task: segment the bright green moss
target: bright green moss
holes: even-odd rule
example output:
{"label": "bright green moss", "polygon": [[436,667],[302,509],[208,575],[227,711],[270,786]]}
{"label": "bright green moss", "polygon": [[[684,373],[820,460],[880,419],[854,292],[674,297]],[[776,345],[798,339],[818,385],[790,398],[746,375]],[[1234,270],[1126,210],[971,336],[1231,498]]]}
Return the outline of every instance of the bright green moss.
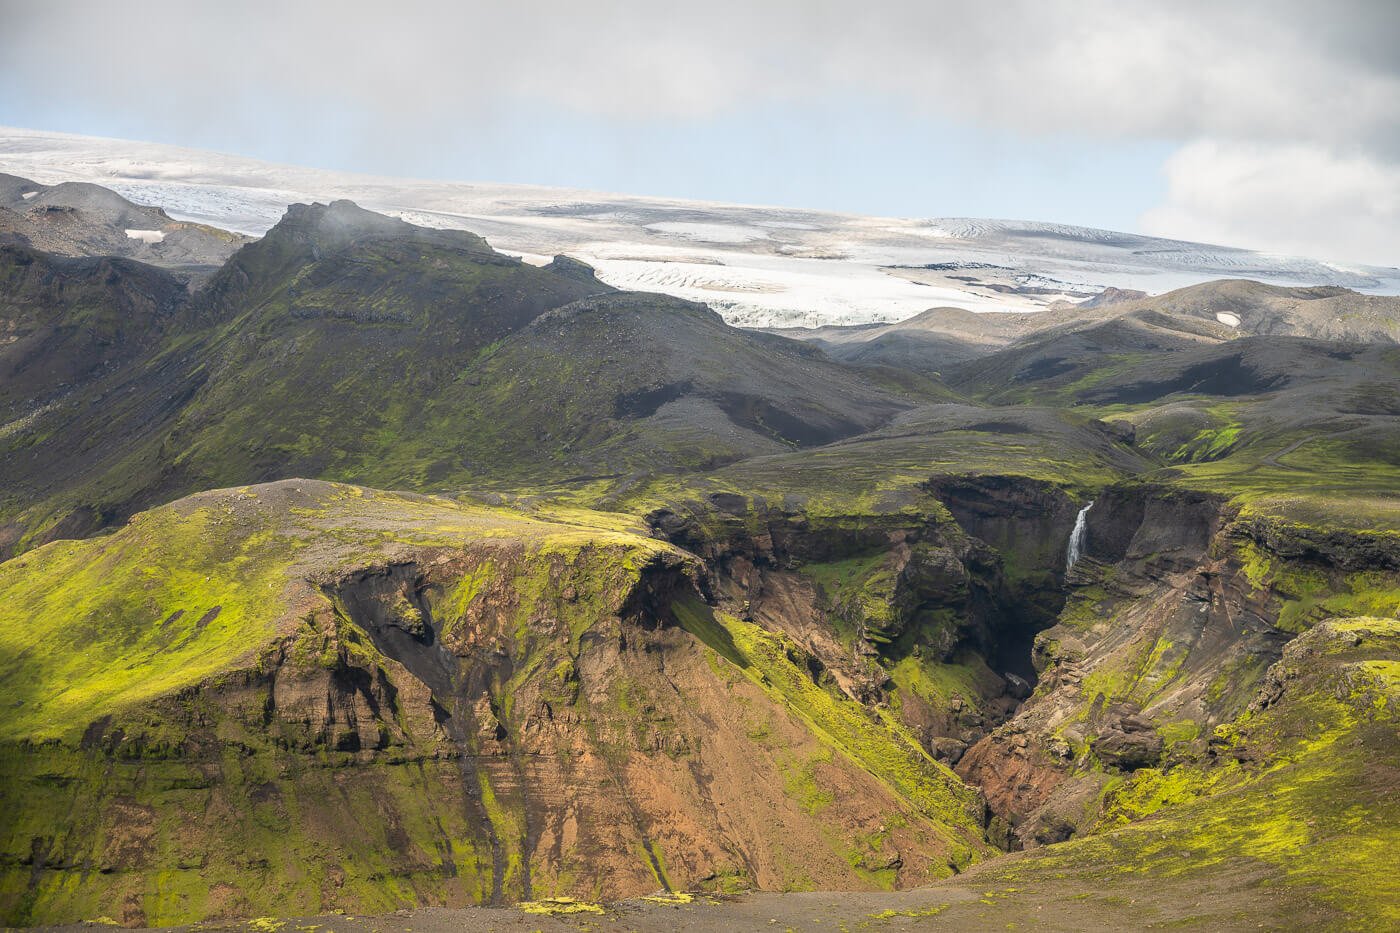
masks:
{"label": "bright green moss", "polygon": [[[17,756],[9,746],[0,755],[0,805],[21,819],[1,829],[0,914],[13,923],[90,918],[125,902],[140,904],[145,923],[156,925],[192,922],[218,912],[249,915],[323,911],[338,906],[379,913],[447,897],[475,901],[490,890],[490,860],[480,865],[474,853],[480,828],[466,820],[456,762],[428,760],[416,765],[362,765],[356,768],[274,757],[270,751],[224,757],[221,772],[211,780],[196,763],[114,761],[50,744]],[[34,882],[30,867],[17,867],[36,839],[43,839],[54,865]],[[110,823],[114,806],[128,815],[117,834]],[[213,902],[211,887],[224,890],[222,904]],[[132,819],[139,810],[153,815],[147,823]]]}
{"label": "bright green moss", "polygon": [[463,574],[439,610],[443,622],[442,631],[443,638],[452,638],[471,604],[478,597],[495,574],[495,570],[492,560],[483,560]]}
{"label": "bright green moss", "polygon": [[996,678],[980,657],[970,655],[954,663],[945,663],[926,657],[909,654],[889,668],[889,674],[901,694],[913,694],[937,709],[947,709],[953,699],[957,698],[975,708],[979,698],[985,695]]}
{"label": "bright green moss", "polygon": [[1381,571],[1342,573],[1314,564],[1272,558],[1257,544],[1246,542],[1239,548],[1246,577],[1255,588],[1270,591],[1280,602],[1278,628],[1297,634],[1323,618],[1334,617],[1371,616],[1383,617],[1400,615],[1400,575]]}
{"label": "bright green moss", "polygon": [[[330,484],[291,481],[273,486],[211,493],[142,514],[112,536],[81,541],[60,541],[0,564],[0,675],[9,685],[12,698],[0,720],[0,739],[71,736],[102,715],[150,702],[239,665],[254,664],[270,640],[306,625],[305,601],[328,608],[330,603],[304,583],[307,573],[376,560],[386,548],[398,546],[450,547],[469,541],[524,541],[530,555],[523,572],[511,579],[525,629],[549,592],[553,610],[577,635],[610,613],[605,603],[625,592],[647,562],[673,550],[659,541],[617,530],[616,520],[604,516],[598,528],[541,522],[508,510],[471,508],[444,500],[401,496]],[[449,631],[498,572],[490,559],[477,562],[456,585],[446,601]],[[334,664],[330,642],[323,634],[296,648],[298,664]],[[418,610],[404,602],[399,614],[411,625]],[[352,639],[341,644],[352,653],[364,647]]]}
{"label": "bright green moss", "polygon": [[1304,898],[1331,912],[1348,928],[1388,929],[1400,922],[1400,884],[1392,868],[1394,847],[1400,844],[1400,803],[1391,786],[1400,762],[1395,726],[1400,707],[1400,681],[1395,659],[1400,649],[1400,620],[1372,619],[1329,620],[1312,629],[1286,650],[1280,666],[1289,673],[1282,693],[1267,707],[1246,713],[1216,729],[1219,751],[1217,757],[1186,760],[1168,769],[1145,769],[1111,783],[1104,793],[1104,832],[1038,851],[1003,869],[993,865],[984,870],[988,878],[1071,879],[1101,885],[1125,871],[1162,879],[1189,879],[1223,872],[1248,871],[1269,886],[1284,886],[1291,897]]}
{"label": "bright green moss", "polygon": [[944,904],[922,908],[900,910],[892,908],[869,914],[868,920],[878,922],[884,922],[896,919],[911,918],[915,919],[935,917],[947,910],[950,905]]}
{"label": "bright green moss", "polygon": [[1103,815],[1099,828],[1107,828],[1134,821],[1153,814],[1164,808],[1186,803],[1208,794],[1227,774],[1229,770],[1204,771],[1188,766],[1181,766],[1165,771],[1154,769],[1141,769],[1119,782],[1112,783],[1105,791],[1102,803]]}
{"label": "bright green moss", "polygon": [[559,896],[536,901],[525,901],[516,905],[517,909],[527,914],[558,916],[602,914],[606,911],[601,905],[568,897]]}
{"label": "bright green moss", "polygon": [[1170,458],[1173,462],[1191,462],[1215,460],[1227,453],[1239,441],[1241,428],[1237,423],[1226,427],[1203,430],[1172,454]]}
{"label": "bright green moss", "polygon": [[786,761],[784,771],[784,791],[787,796],[795,801],[807,812],[814,815],[821,813],[833,802],[834,796],[829,788],[820,783],[817,777],[817,770],[819,766],[831,761],[831,749],[825,749],[822,753],[803,761]]}
{"label": "bright green moss", "polygon": [[1200,723],[1190,719],[1181,719],[1176,721],[1162,725],[1158,730],[1166,746],[1189,743],[1195,740],[1200,732]]}
{"label": "bright green moss", "polygon": [[802,566],[801,571],[813,580],[833,602],[839,602],[847,596],[859,590],[863,584],[887,558],[887,553],[881,549],[867,553],[855,555],[839,561],[825,562],[808,562]]}
{"label": "bright green moss", "polygon": [[525,816],[522,807],[515,803],[499,800],[487,771],[481,770],[477,774],[480,793],[480,799],[496,843],[505,854],[505,862],[501,878],[496,880],[502,890],[518,897],[524,892]]}
{"label": "bright green moss", "polygon": [[1161,636],[1136,646],[1130,651],[1099,663],[1083,680],[1082,694],[1089,701],[1100,695],[1109,700],[1131,700],[1141,705],[1167,687],[1177,676],[1188,654],[1187,648],[1176,646],[1168,637]]}
{"label": "bright green moss", "polygon": [[1087,629],[1104,619],[1109,598],[1107,591],[1101,584],[1093,584],[1072,589],[1058,618],[1057,623],[1075,629]]}
{"label": "bright green moss", "polygon": [[[496,849],[464,802],[460,764],[394,730],[408,727],[386,708],[372,743],[387,744],[371,763],[334,749],[336,736],[309,752],[289,752],[309,739],[294,720],[261,722],[263,700],[247,696],[248,718],[214,690],[180,691],[194,685],[264,690],[258,678],[361,671],[392,678],[394,668],[321,585],[392,559],[427,556],[465,563],[463,575],[429,591],[433,616],[468,616],[489,591],[514,618],[523,645],[512,683],[492,685],[501,716],[510,723],[515,688],[533,678],[551,702],[571,703],[578,687],[568,638],[559,644],[556,622],[576,634],[609,619],[654,560],[684,562],[667,544],[620,530],[615,516],[590,529],[578,510],[567,524],[545,522],[505,510],[312,482],[297,481],[207,494],[152,511],[109,537],[46,546],[0,566],[1,675],[26,688],[0,718],[0,811],[21,816],[0,828],[0,916],[16,922],[98,917],[114,899],[140,905],[144,923],[185,923],[217,914],[315,911],[339,904],[370,913],[441,901],[474,902],[491,896]],[[481,771],[476,790],[502,856],[500,883],[510,897],[524,891],[524,804],[499,793],[500,778]],[[110,831],[151,825],[151,837],[107,871],[50,867],[37,878],[20,866],[37,838],[50,848],[49,866],[107,865]],[[111,754],[76,747],[87,724],[110,715],[127,736]],[[427,623],[420,609],[401,595],[384,607],[401,628]],[[208,758],[188,758],[192,729]],[[149,808],[153,820],[139,819],[120,807]],[[216,882],[223,901],[210,900]]]}
{"label": "bright green moss", "polygon": [[885,551],[880,550],[832,562],[804,564],[801,571],[815,582],[832,611],[831,622],[839,638],[849,645],[862,635],[874,642],[888,642],[887,631],[896,626],[895,589],[898,574],[889,566],[890,555]]}
{"label": "bright green moss", "polygon": [[898,870],[888,863],[888,856],[882,852],[890,831],[886,828],[871,833],[856,836],[846,849],[845,856],[854,873],[872,887],[882,890],[894,890],[898,880]]}
{"label": "bright green moss", "polygon": [[281,599],[298,542],[253,527],[228,533],[219,525],[230,521],[213,509],[201,508],[182,515],[170,509],[145,514],[110,539],[59,542],[0,565],[0,676],[9,685],[12,699],[0,721],[0,738],[45,737],[72,733],[107,711],[138,704],[208,678],[244,657],[273,634],[276,615],[265,608]]}

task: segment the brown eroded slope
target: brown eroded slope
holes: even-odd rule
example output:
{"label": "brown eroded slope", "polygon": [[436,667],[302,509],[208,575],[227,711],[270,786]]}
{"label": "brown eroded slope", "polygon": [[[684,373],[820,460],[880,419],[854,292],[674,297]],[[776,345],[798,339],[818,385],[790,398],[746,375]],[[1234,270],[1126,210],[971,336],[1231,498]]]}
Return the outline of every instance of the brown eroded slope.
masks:
{"label": "brown eroded slope", "polygon": [[905,887],[948,875],[987,853],[978,798],[901,729],[817,679],[795,644],[704,605],[695,589],[703,573],[693,558],[645,536],[624,517],[574,511],[553,521],[433,499],[298,480],[205,493],[141,515],[111,537],[54,543],[0,565],[0,676],[11,700],[0,720],[0,806],[13,815],[0,838],[0,900],[7,922],[74,920],[108,914],[137,925],[335,907],[364,911],[427,904],[496,903],[555,894],[611,899],[663,889]]}

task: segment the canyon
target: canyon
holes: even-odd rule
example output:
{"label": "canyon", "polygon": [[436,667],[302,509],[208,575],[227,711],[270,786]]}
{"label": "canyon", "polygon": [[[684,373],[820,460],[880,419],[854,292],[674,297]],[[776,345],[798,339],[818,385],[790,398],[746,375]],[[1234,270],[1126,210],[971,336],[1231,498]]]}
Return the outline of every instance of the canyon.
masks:
{"label": "canyon", "polygon": [[1116,924],[1390,926],[1400,915],[1388,854],[1397,842],[1400,771],[1400,353],[1395,299],[1226,281],[1154,296],[1114,295],[969,339],[968,320],[938,313],[852,357],[860,333],[786,335],[732,327],[702,304],[609,287],[576,258],[529,266],[465,232],[426,229],[340,202],[294,206],[261,240],[223,240],[229,254],[212,270],[121,255],[90,254],[122,218],[45,212],[67,239],[0,245],[0,687],[0,917],[13,926],[99,921],[139,927],[370,914],[374,924],[586,925],[601,916],[715,929],[753,909],[796,919],[842,891],[849,921],[1005,928],[1049,904],[1051,928],[1073,929],[1078,903],[1092,903]]}

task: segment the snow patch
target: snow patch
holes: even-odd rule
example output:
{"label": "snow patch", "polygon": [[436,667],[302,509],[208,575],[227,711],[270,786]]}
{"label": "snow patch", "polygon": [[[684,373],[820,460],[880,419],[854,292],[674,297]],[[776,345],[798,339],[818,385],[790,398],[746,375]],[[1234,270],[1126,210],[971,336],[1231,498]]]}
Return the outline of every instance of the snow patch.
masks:
{"label": "snow patch", "polygon": [[1240,326],[1241,320],[1239,316],[1231,312],[1217,312],[1215,316],[1217,321],[1232,328],[1236,328]]}
{"label": "snow patch", "polygon": [[125,233],[128,238],[140,241],[147,244],[159,243],[163,241],[165,235],[162,231],[156,230],[126,229]]}
{"label": "snow patch", "polygon": [[39,192],[37,191],[29,191],[31,192],[26,192],[21,195],[22,199],[27,200],[31,199],[37,196]]}

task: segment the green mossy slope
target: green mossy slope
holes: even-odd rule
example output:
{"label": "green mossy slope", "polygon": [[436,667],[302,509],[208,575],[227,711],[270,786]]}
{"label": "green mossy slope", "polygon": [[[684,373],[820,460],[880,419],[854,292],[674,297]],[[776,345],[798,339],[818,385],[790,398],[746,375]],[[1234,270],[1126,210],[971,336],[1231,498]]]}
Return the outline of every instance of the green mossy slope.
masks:
{"label": "green mossy slope", "polygon": [[932,759],[896,717],[884,710],[873,714],[830,686],[824,687],[802,668],[800,651],[782,636],[722,612],[714,612],[695,600],[675,606],[682,625],[775,698],[795,711],[821,739],[893,788],[900,797],[913,803],[927,820],[956,843],[949,864],[962,869],[985,849],[980,843],[982,808],[975,791],[961,782],[947,767]]}
{"label": "green mossy slope", "polygon": [[293,480],[201,494],[140,515],[109,537],[45,545],[0,566],[0,680],[12,689],[0,719],[0,809],[14,815],[0,830],[0,917],[16,925],[110,917],[131,925],[336,909],[370,913],[431,904],[503,903],[547,894],[594,898],[641,894],[659,887],[888,888],[943,878],[989,855],[978,796],[927,754],[891,712],[873,713],[813,674],[799,650],[780,635],[708,608],[694,594],[698,564],[626,516],[554,507],[535,518],[510,510],[315,481]]}
{"label": "green mossy slope", "polygon": [[1159,877],[1175,885],[1209,875],[1234,874],[1268,897],[1291,897],[1311,905],[1294,918],[1298,929],[1389,929],[1400,923],[1400,886],[1393,871],[1393,855],[1400,842],[1400,746],[1395,737],[1400,710],[1400,622],[1394,619],[1355,618],[1324,621],[1290,644],[1255,702],[1240,717],[1215,729],[1211,754],[1164,769],[1146,769],[1108,787],[1106,827],[1131,819],[1129,826],[1033,853],[982,872],[982,879],[1013,884],[1055,879],[1113,890],[1114,879],[1127,873]]}
{"label": "green mossy slope", "polygon": [[[617,517],[597,514],[595,524],[548,523],[505,511],[316,481],[292,481],[204,493],[137,516],[117,533],[96,539],[55,542],[0,565],[0,678],[12,691],[0,721],[0,739],[70,737],[98,717],[141,704],[257,660],[270,641],[291,631],[297,619],[326,604],[312,581],[360,563],[383,561],[398,551],[459,546],[471,540],[526,541],[541,559],[551,553],[617,544],[647,555],[665,547],[629,530]],[[574,521],[587,521],[588,513],[575,512]]]}

